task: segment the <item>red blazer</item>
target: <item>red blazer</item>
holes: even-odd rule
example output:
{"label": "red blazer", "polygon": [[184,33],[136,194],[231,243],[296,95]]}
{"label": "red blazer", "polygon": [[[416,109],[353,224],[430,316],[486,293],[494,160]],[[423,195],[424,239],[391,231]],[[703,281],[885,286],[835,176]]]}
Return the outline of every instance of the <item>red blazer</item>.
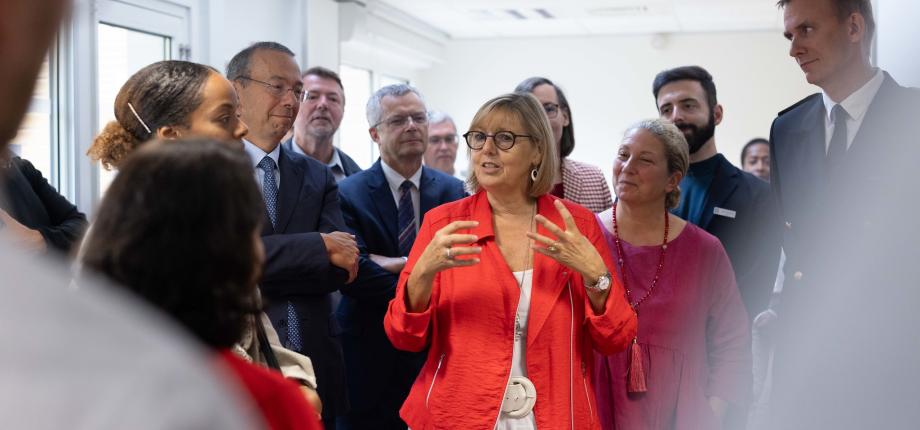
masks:
{"label": "red blazer", "polygon": [[[403,419],[414,430],[441,428],[472,429],[493,428],[497,420],[504,391],[510,377],[515,312],[519,299],[519,286],[502,257],[494,237],[490,207],[484,191],[464,199],[437,207],[426,214],[384,322],[386,332],[395,348],[418,352],[429,346],[428,358],[400,412]],[[594,391],[591,385],[592,348],[607,355],[624,350],[637,333],[637,319],[625,299],[623,286],[613,283],[604,315],[594,315],[579,274],[541,254],[534,254],[534,276],[526,348],[528,376],[536,386],[537,400],[534,411],[538,428],[598,428]],[[422,313],[408,313],[405,304],[407,280],[416,261],[439,229],[456,220],[476,220],[480,225],[469,232],[478,236],[477,245],[482,247],[481,262],[473,266],[446,270],[436,275],[429,308]],[[614,265],[594,213],[570,202],[564,202],[574,218],[579,229],[596,247],[613,274]],[[538,198],[538,212],[560,226],[564,225],[553,203],[555,197],[547,195]],[[552,237],[544,228],[538,227],[538,233]]]}
{"label": "red blazer", "polygon": [[220,364],[227,367],[233,373],[239,386],[246,392],[253,403],[257,407],[269,430],[322,430],[323,427],[314,409],[306,400],[296,383],[285,379],[281,374],[248,362],[238,357],[229,350],[219,350]]}

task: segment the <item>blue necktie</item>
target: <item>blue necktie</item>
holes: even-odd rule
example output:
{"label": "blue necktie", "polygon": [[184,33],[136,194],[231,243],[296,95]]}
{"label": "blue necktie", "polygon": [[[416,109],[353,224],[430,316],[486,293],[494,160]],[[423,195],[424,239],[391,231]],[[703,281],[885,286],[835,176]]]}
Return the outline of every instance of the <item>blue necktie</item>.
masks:
{"label": "blue necktie", "polygon": [[287,302],[287,323],[288,340],[286,348],[293,351],[301,352],[303,347],[300,331],[300,320],[297,315],[295,307],[292,302]]}
{"label": "blue necktie", "polygon": [[268,215],[274,229],[276,227],[277,207],[277,198],[278,190],[275,177],[275,161],[267,155],[259,162],[258,166],[263,172],[262,191]]}
{"label": "blue necktie", "polygon": [[[275,174],[275,163],[273,159],[267,155],[259,162],[258,166],[263,172],[262,192],[269,218],[274,229],[276,227],[277,213],[277,201],[278,189]],[[298,317],[293,303],[287,302],[287,322],[288,342],[286,346],[289,349],[298,352],[302,350],[302,341],[300,331],[300,321]]]}
{"label": "blue necktie", "polygon": [[411,191],[414,186],[411,181],[405,180],[400,187],[400,197],[398,209],[399,247],[401,256],[408,256],[416,237],[416,231],[415,212],[413,204]]}

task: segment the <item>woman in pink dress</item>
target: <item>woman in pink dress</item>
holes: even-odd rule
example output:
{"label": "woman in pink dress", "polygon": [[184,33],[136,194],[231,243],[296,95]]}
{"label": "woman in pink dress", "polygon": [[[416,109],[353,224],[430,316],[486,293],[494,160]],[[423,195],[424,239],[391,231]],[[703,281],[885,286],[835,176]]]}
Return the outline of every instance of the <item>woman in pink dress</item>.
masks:
{"label": "woman in pink dress", "polygon": [[718,239],[668,212],[679,203],[679,184],[688,167],[688,151],[685,139],[676,127],[659,120],[648,120],[629,127],[614,162],[614,185],[617,198],[612,209],[599,215],[630,304],[638,312],[639,334],[628,351],[614,355],[596,357],[594,374],[599,413],[603,428],[636,430],[655,429],[719,429],[730,406],[742,407],[749,401],[752,375],[748,319],[737,288],[729,259]]}

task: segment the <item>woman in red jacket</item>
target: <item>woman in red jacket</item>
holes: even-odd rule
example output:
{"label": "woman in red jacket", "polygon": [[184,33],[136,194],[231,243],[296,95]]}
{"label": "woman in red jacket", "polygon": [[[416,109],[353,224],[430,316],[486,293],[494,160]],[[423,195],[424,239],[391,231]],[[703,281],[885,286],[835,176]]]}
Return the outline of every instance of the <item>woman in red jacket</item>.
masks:
{"label": "woman in red jacket", "polygon": [[623,287],[609,276],[614,266],[594,214],[579,206],[548,195],[560,160],[543,108],[531,94],[507,94],[488,101],[475,116],[469,132],[464,135],[471,152],[470,197],[427,212],[383,324],[395,347],[413,352],[429,348],[428,358],[401,410],[401,416],[413,430],[440,428],[476,429],[567,428],[597,428],[596,406],[591,385],[592,349],[607,355],[625,349],[636,332],[636,316],[625,301]]}

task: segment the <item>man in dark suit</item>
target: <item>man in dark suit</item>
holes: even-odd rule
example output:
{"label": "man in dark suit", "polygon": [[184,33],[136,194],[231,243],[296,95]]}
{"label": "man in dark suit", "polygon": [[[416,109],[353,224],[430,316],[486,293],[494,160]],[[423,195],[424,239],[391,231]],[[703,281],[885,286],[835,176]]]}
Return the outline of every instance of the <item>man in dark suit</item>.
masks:
{"label": "man in dark suit", "polygon": [[785,36],[791,42],[790,52],[810,82],[822,90],[781,112],[771,127],[772,184],[784,219],[785,281],[777,319],[781,324],[775,362],[772,406],[773,428],[912,428],[920,419],[916,401],[920,395],[920,348],[915,331],[920,321],[915,305],[920,301],[915,247],[918,241],[915,166],[920,152],[916,135],[917,107],[920,103],[917,91],[899,86],[890,75],[870,64],[870,51],[875,27],[870,0],[783,0]]}
{"label": "man in dark suit", "polygon": [[661,118],[672,122],[682,131],[688,142],[691,163],[687,174],[680,183],[681,200],[675,214],[714,235],[720,240],[731,260],[740,292],[750,319],[754,318],[768,307],[777,271],[780,248],[779,238],[780,226],[776,217],[776,207],[767,183],[733,165],[717,150],[714,134],[715,128],[722,120],[723,108],[717,101],[715,86],[711,75],[699,66],[686,66],[663,71],[654,78],[653,91]]}
{"label": "man in dark suit", "polygon": [[355,278],[357,270],[357,248],[353,236],[347,233],[338,200],[336,183],[330,170],[319,161],[285,150],[279,143],[292,126],[304,94],[298,66],[288,48],[274,42],[259,42],[239,52],[229,63],[227,73],[241,99],[241,120],[249,126],[249,133],[244,140],[244,148],[253,160],[255,178],[265,198],[266,214],[262,236],[266,259],[260,285],[267,302],[266,311],[287,348],[309,356],[313,362],[317,383],[317,391],[323,403],[323,420],[326,428],[335,428],[335,416],[344,415],[347,405],[344,382],[344,365],[329,294]]}
{"label": "man in dark suit", "polygon": [[380,147],[380,159],[369,169],[348,178],[340,184],[340,195],[347,225],[355,232],[361,252],[359,275],[356,281],[342,289],[343,299],[339,309],[339,317],[345,332],[343,343],[345,349],[351,409],[349,420],[352,429],[406,429],[398,413],[425,358],[422,354],[399,351],[392,347],[384,332],[382,323],[388,302],[393,298],[399,274],[414,240],[417,229],[425,213],[436,206],[462,198],[465,194],[462,181],[422,165],[422,158],[428,145],[428,119],[425,106],[417,90],[406,85],[392,85],[379,89],[368,102],[367,109],[370,136]]}
{"label": "man in dark suit", "polygon": [[333,145],[333,138],[341,123],[344,111],[345,97],[341,79],[334,71],[321,67],[313,67],[304,72],[302,78],[305,94],[305,99],[294,123],[293,136],[283,143],[285,149],[314,158],[330,168],[337,183],[362,170],[345,152]]}

